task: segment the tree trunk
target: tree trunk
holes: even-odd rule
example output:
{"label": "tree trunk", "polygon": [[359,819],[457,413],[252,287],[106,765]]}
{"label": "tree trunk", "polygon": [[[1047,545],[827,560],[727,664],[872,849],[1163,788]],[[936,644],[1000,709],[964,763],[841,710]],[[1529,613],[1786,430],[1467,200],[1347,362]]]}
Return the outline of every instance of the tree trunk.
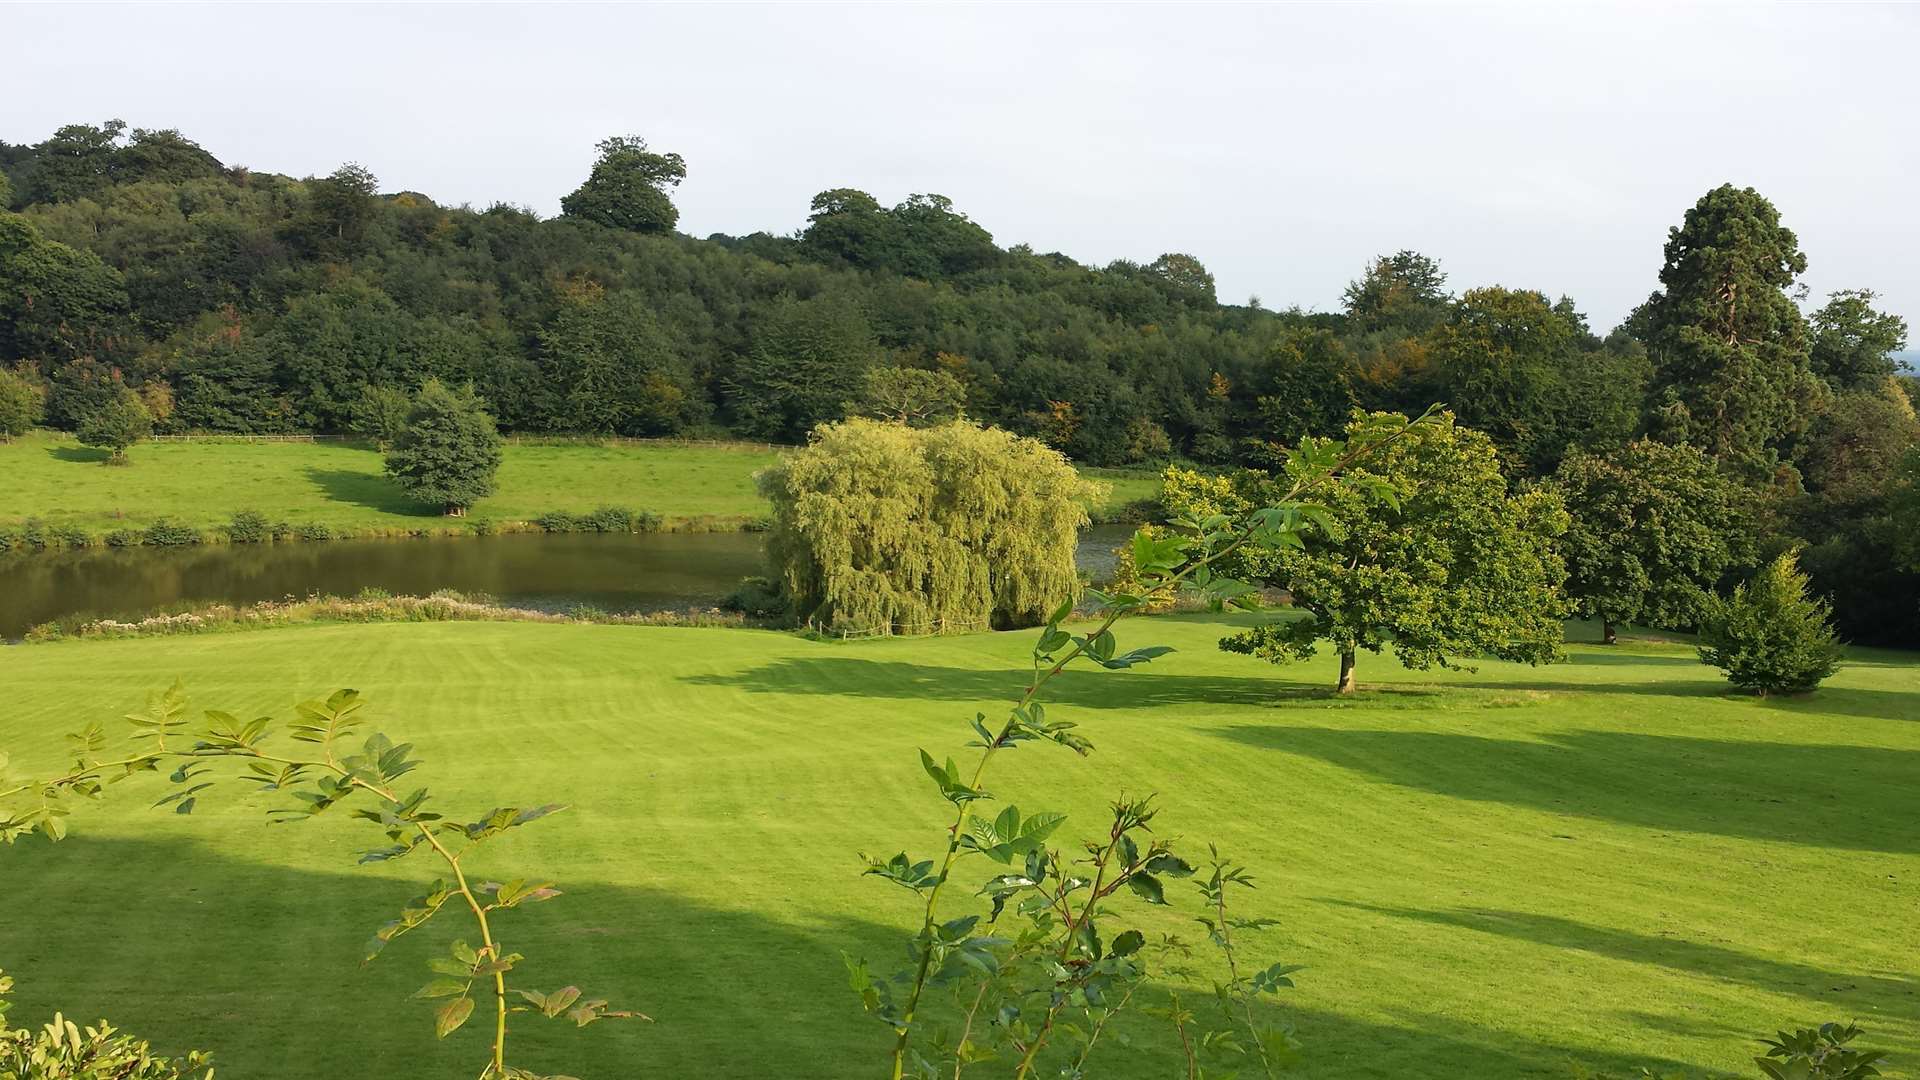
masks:
{"label": "tree trunk", "polygon": [[460,517],[466,516],[468,509],[464,506],[449,505],[444,509],[445,516]]}
{"label": "tree trunk", "polygon": [[1342,651],[1341,657],[1338,692],[1343,695],[1353,693],[1357,688],[1357,683],[1355,675],[1355,652],[1351,650]]}
{"label": "tree trunk", "polygon": [[1602,631],[1603,637],[1603,644],[1612,645],[1617,644],[1617,637],[1616,628],[1614,622],[1609,619],[1603,619]]}

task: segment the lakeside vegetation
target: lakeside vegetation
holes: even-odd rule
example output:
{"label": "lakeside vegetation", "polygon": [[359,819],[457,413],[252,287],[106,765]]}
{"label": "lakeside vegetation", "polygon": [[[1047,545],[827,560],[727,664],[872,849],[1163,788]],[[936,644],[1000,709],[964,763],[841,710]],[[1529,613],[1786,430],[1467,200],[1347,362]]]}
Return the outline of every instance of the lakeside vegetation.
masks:
{"label": "lakeside vegetation", "polygon": [[[1160,792],[1175,833],[1217,839],[1256,871],[1245,915],[1281,920],[1259,947],[1305,965],[1284,1005],[1307,1050],[1301,1075],[1326,1080],[1570,1075],[1569,1063],[1747,1074],[1746,1036],[1829,1017],[1856,1018],[1900,1062],[1920,1054],[1909,971],[1920,942],[1903,883],[1920,876],[1912,779],[1920,759],[1919,664],[1911,654],[1858,649],[1811,699],[1736,696],[1681,643],[1597,644],[1598,626],[1576,625],[1568,662],[1545,668],[1486,661],[1474,672],[1408,672],[1382,657],[1358,696],[1334,698],[1335,657],[1283,669],[1214,649],[1214,640],[1259,618],[1171,616],[1146,628],[1180,652],[1154,668],[1063,676],[1056,698],[1101,744],[1059,804],[1074,831],[1097,827],[1109,791]],[[293,695],[321,695],[350,671],[377,723],[416,742],[448,799],[564,793],[573,805],[499,856],[564,884],[566,897],[515,917],[537,980],[554,971],[655,1018],[651,1026],[525,1031],[531,1053],[581,1075],[841,1076],[877,1056],[871,1024],[849,1002],[837,950],[885,954],[912,899],[847,873],[852,853],[909,845],[943,823],[902,761],[949,738],[955,711],[990,706],[1022,677],[1030,634],[822,643],[759,630],[439,623],[298,627],[259,633],[26,647],[5,655],[13,704],[0,719],[16,773],[58,764],[58,735],[86,719],[112,719],[180,676],[200,706],[284,716]],[[276,799],[230,791],[187,818],[147,807],[163,778],[150,774],[88,810],[67,842],[6,850],[9,890],[62,899],[58,916],[0,921],[0,942],[24,1019],[79,1002],[167,1048],[215,1047],[222,1076],[323,1077],[376,1061],[404,1076],[460,1076],[474,1046],[425,1036],[423,1014],[399,1007],[438,941],[403,939],[375,966],[356,972],[356,945],[416,889],[416,867],[349,867],[363,825],[340,817],[269,828],[258,813]],[[1180,882],[1146,925],[1191,938],[1198,894]],[[1156,1034],[1142,1055],[1102,1074],[1124,1080],[1168,1075],[1174,1061]],[[1040,749],[1008,758],[1004,786],[1030,787],[1049,767]],[[1182,993],[1219,974],[1201,956]],[[778,971],[737,995],[743,970]]]}
{"label": "lakeside vegetation", "polygon": [[[437,508],[416,504],[383,471],[381,455],[369,446],[344,442],[268,442],[172,441],[141,444],[138,463],[128,468],[100,468],[107,452],[81,447],[68,436],[42,431],[0,445],[0,469],[10,497],[0,509],[0,529],[16,528],[32,517],[52,528],[75,528],[96,540],[117,529],[142,529],[164,517],[216,540],[238,510],[255,510],[272,521],[326,525],[335,536],[404,536],[419,533],[471,533],[475,522],[532,522],[551,511],[584,514],[605,506],[633,507],[659,515],[668,529],[740,529],[765,520],[769,505],[755,488],[754,474],[774,463],[778,452],[762,444],[511,442],[505,447],[497,494],[478,501],[467,520],[444,519]],[[1158,477],[1150,470],[1102,469],[1083,473],[1107,485],[1110,491],[1093,510],[1097,515],[1158,494]]]}

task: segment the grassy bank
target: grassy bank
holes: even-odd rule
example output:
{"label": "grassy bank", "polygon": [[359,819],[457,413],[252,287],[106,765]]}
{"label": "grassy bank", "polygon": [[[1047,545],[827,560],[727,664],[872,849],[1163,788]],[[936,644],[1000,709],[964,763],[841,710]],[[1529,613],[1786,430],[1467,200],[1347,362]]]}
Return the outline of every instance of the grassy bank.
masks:
{"label": "grassy bank", "polygon": [[[1114,793],[1161,792],[1160,832],[1194,849],[1216,840],[1258,877],[1243,914],[1281,922],[1246,944],[1254,956],[1308,964],[1281,1000],[1307,1045],[1305,1078],[1562,1077],[1568,1062],[1751,1074],[1752,1036],[1781,1026],[1857,1017],[1906,1077],[1920,1060],[1913,883],[1920,880],[1920,665],[1912,655],[1864,652],[1810,699],[1741,699],[1678,645],[1573,646],[1568,664],[1539,669],[1487,662],[1475,673],[1410,673],[1368,656],[1357,699],[1330,700],[1331,660],[1283,670],[1213,649],[1223,623],[1184,615],[1129,625],[1122,644],[1172,643],[1180,651],[1138,671],[1063,675],[1048,715],[1078,721],[1099,749],[1085,761],[1059,750],[1024,748],[997,766],[997,796],[1071,813],[1062,840],[1094,828]],[[296,627],[267,632],[60,644],[0,650],[9,699],[0,734],[17,772],[58,766],[62,734],[93,718],[109,723],[178,674],[201,706],[288,717],[292,701],[347,684],[365,691],[379,726],[420,746],[420,779],[448,804],[566,800],[574,809],[501,841],[473,870],[552,876],[567,895],[502,919],[532,983],[572,982],[656,1017],[653,1026],[523,1027],[531,1063],[597,1080],[639,1075],[778,1080],[878,1076],[886,1037],[846,990],[841,948],[883,963],[898,954],[912,899],[859,873],[855,852],[928,851],[944,818],[915,750],[959,753],[975,709],[994,714],[1022,680],[1030,634],[828,644],[754,630],[480,623]],[[415,888],[426,864],[351,865],[367,827],[343,817],[278,828],[262,822],[267,800],[229,784],[205,793],[192,819],[149,808],[160,778],[138,777],[77,817],[69,841],[0,849],[10,906],[0,925],[0,960],[20,981],[17,1021],[37,1023],[54,1008],[111,1018],[168,1046],[209,1045],[234,1077],[468,1076],[484,1035],[434,1042],[427,1008],[404,1002],[452,929],[400,940],[369,970],[355,970],[359,945]],[[1194,940],[1195,890],[1182,882],[1144,924]],[[1170,1055],[1095,1057],[1099,1076],[1127,1080],[1175,1075]],[[1189,981],[1216,975],[1203,955]]]}
{"label": "grassy bank", "polygon": [[[158,442],[135,446],[128,467],[103,467],[104,452],[81,447],[69,437],[43,432],[0,446],[0,529],[39,519],[51,530],[71,529],[95,541],[116,530],[141,529],[164,517],[213,538],[237,510],[253,510],[295,528],[318,524],[335,536],[388,536],[471,532],[475,520],[510,528],[553,511],[580,514],[605,506],[631,507],[659,514],[667,528],[739,528],[764,516],[767,507],[755,490],[753,474],[773,462],[776,453],[759,444],[518,443],[507,445],[497,493],[475,505],[468,520],[448,519],[411,501],[383,474],[381,455],[367,447],[343,443]],[[1158,486],[1151,471],[1093,470],[1093,475],[1113,486],[1113,494],[1098,510],[1154,495]]]}

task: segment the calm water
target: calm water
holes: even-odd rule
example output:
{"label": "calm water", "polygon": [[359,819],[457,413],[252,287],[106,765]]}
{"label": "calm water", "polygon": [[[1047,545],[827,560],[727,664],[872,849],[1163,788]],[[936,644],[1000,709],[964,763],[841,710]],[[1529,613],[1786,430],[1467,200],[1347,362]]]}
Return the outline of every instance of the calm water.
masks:
{"label": "calm water", "polygon": [[[17,638],[33,625],[68,616],[131,618],[161,610],[215,602],[246,603],[323,593],[345,596],[370,587],[396,594],[422,595],[445,588],[490,595],[509,605],[556,611],[587,603],[612,612],[643,612],[713,605],[746,576],[765,573],[762,535],[747,533],[658,533],[634,535],[584,534],[515,534],[495,537],[86,550],[0,559],[0,638]],[[1112,570],[1112,550],[1131,531],[1124,527],[1099,527],[1083,535],[1078,559],[1097,580]]]}

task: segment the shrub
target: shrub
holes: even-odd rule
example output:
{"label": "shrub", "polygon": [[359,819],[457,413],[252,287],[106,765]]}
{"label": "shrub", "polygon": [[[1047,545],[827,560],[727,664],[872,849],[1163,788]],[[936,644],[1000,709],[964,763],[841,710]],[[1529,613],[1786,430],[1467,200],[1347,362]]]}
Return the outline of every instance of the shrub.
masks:
{"label": "shrub", "polygon": [[29,518],[24,523],[19,534],[19,550],[38,552],[46,550],[49,543],[48,531],[44,522],[37,518]]}
{"label": "shrub", "polygon": [[489,536],[494,535],[499,531],[497,525],[492,519],[484,518],[477,518],[469,521],[469,527],[474,536]]}
{"label": "shrub", "polygon": [[1703,663],[1722,668],[1731,684],[1762,695],[1809,692],[1837,670],[1840,656],[1837,640],[1829,621],[1830,605],[1807,596],[1807,576],[1798,569],[1794,554],[1784,553],[1757,574],[1751,582],[1737,586],[1731,598],[1712,602],[1700,628],[1700,656]]}
{"label": "shrub", "polygon": [[73,526],[61,526],[53,529],[51,535],[55,546],[71,549],[79,549],[91,546],[91,536],[83,529]]}
{"label": "shrub", "polygon": [[300,525],[297,529],[297,534],[301,540],[312,542],[324,542],[334,539],[333,531],[325,523],[317,522],[311,522]]}
{"label": "shrub", "polygon": [[602,506],[588,513],[577,515],[564,511],[549,511],[536,518],[534,523],[547,533],[597,532],[602,533],[642,533],[659,531],[662,524],[662,517],[656,513],[613,506]]}
{"label": "shrub", "polygon": [[165,547],[190,545],[198,543],[200,539],[198,532],[191,527],[163,517],[154,521],[143,533],[142,541],[145,545]]}
{"label": "shrub", "polygon": [[[158,1056],[146,1042],[121,1033],[104,1020],[83,1028],[57,1012],[50,1023],[35,1029],[10,1029],[0,1022],[0,1077],[18,1077],[33,1080],[213,1080],[208,1054],[194,1050],[178,1060]],[[0,971],[0,1019],[11,1003],[5,1000],[13,985],[13,980]]]}
{"label": "shrub", "polygon": [[780,591],[777,583],[770,578],[754,576],[745,578],[719,604],[723,610],[738,612],[749,617],[773,620],[790,619],[792,611],[790,602]]}
{"label": "shrub", "polygon": [[137,530],[124,528],[111,531],[105,535],[104,541],[107,546],[113,548],[121,548],[139,546],[143,541],[142,533]]}
{"label": "shrub", "polygon": [[0,554],[12,553],[20,548],[20,538],[18,533],[9,529],[0,529]]}
{"label": "shrub", "polygon": [[260,543],[272,538],[272,529],[264,515],[252,510],[242,510],[235,513],[226,530],[232,543]]}
{"label": "shrub", "polygon": [[822,427],[811,445],[789,454],[760,476],[760,488],[772,504],[774,522],[768,552],[798,616],[841,632],[894,633],[1032,625],[1079,590],[1074,555],[1091,487],[1060,454],[1035,440],[962,422],[928,429],[857,419]]}

